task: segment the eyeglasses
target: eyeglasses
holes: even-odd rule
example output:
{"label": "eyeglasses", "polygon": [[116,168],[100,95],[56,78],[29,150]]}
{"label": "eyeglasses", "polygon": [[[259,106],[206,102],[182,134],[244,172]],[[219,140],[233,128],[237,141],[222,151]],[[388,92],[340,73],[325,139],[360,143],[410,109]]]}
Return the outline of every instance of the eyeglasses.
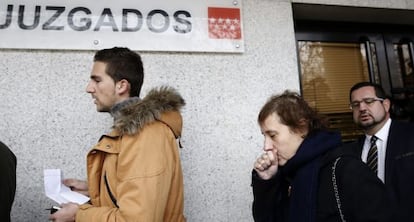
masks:
{"label": "eyeglasses", "polygon": [[350,103],[350,109],[352,110],[357,109],[359,108],[361,103],[364,103],[369,106],[373,104],[374,102],[379,101],[381,102],[385,100],[381,98],[365,98],[360,101],[354,101]]}

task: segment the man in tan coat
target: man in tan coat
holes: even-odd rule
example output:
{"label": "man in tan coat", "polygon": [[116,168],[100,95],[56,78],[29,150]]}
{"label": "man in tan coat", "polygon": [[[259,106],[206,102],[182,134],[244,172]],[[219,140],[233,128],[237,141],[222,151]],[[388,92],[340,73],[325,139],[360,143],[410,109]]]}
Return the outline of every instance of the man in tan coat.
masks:
{"label": "man in tan coat", "polygon": [[89,152],[87,156],[87,168],[88,178],[87,182],[74,179],[68,179],[63,182],[75,191],[85,194],[90,197],[90,202],[82,205],[72,203],[62,204],[61,209],[49,217],[54,221],[75,221],[79,222],[104,221],[131,222],[135,221],[146,222],[186,222],[183,212],[183,178],[177,140],[181,136],[182,124],[182,118],[179,109],[186,104],[182,97],[173,89],[169,87],[162,87],[151,90],[144,99],[139,99],[139,95],[143,81],[143,68],[140,56],[126,48],[115,48],[100,50],[95,54],[93,67],[86,91],[91,94],[98,112],[109,112],[114,119],[113,129],[110,133],[102,136],[97,144]]}

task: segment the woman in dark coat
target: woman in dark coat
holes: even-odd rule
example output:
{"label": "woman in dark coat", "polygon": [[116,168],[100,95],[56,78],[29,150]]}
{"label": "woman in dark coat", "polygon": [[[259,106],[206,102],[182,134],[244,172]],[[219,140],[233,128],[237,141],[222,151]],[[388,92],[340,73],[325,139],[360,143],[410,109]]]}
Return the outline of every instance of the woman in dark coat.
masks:
{"label": "woman in dark coat", "polygon": [[354,222],[365,221],[390,221],[392,210],[383,184],[369,168],[358,157],[351,154],[346,147],[342,147],[340,134],[328,131],[313,109],[296,93],[285,91],[284,93],[270,98],[259,113],[258,121],[264,138],[264,153],[255,161],[252,176],[252,183],[254,199],[253,204],[253,217],[256,222],[309,222],[350,221]]}

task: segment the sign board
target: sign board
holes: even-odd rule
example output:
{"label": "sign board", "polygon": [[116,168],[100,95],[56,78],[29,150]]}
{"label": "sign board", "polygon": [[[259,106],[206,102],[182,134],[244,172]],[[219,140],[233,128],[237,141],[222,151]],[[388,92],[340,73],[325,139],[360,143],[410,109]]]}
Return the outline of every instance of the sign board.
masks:
{"label": "sign board", "polygon": [[176,0],[172,1],[158,0],[119,0],[115,1],[107,0],[96,1],[66,0],[8,0],[0,2],[0,48],[31,49],[53,49],[90,50],[108,48],[115,46],[124,46],[133,50],[146,51],[189,51],[212,52],[225,52],[240,53],[244,51],[241,0]]}

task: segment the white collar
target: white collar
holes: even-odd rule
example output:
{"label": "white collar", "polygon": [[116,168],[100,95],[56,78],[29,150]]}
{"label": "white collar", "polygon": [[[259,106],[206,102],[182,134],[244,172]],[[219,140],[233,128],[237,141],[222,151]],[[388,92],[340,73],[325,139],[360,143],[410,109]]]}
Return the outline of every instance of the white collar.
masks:
{"label": "white collar", "polygon": [[[390,127],[392,121],[391,118],[389,118],[384,125],[378,132],[374,134],[376,137],[382,141],[387,141]],[[367,135],[366,133],[366,140],[370,141],[370,140],[373,135]]]}

